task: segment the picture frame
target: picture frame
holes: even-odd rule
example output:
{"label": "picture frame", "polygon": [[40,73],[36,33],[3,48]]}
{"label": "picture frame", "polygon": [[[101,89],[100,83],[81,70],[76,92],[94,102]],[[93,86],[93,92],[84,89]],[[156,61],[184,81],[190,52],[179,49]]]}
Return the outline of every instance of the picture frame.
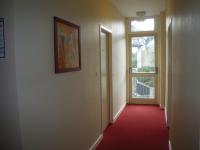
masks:
{"label": "picture frame", "polygon": [[5,58],[5,36],[4,33],[5,35],[4,30],[4,18],[0,18],[0,58]]}
{"label": "picture frame", "polygon": [[54,16],[54,47],[55,67],[55,73],[59,73],[68,72],[77,71],[81,70],[81,55],[80,36],[80,26],[74,24],[70,22],[64,20],[60,18]]}

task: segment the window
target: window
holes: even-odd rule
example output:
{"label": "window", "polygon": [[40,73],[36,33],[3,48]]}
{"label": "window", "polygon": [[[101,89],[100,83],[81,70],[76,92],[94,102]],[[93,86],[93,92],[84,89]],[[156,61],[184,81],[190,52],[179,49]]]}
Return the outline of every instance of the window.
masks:
{"label": "window", "polygon": [[133,98],[139,98],[154,99],[155,97],[155,77],[132,77],[132,88],[133,86],[131,96]]}
{"label": "window", "polygon": [[159,85],[157,72],[158,60],[157,56],[158,40],[157,36],[158,36],[157,24],[159,20],[158,20],[156,16],[155,17],[149,18],[138,19],[130,18],[126,21],[129,25],[128,35],[129,39],[129,72],[130,74],[129,79],[129,83],[130,87],[129,92],[130,102],[141,104],[145,103],[146,104],[152,103],[156,103],[157,97],[158,97],[157,92],[158,88],[157,85]]}
{"label": "window", "polygon": [[155,40],[155,36],[152,36],[148,35],[150,36],[132,37],[131,42],[132,47],[131,50],[131,58],[132,72],[135,73],[155,73]]}
{"label": "window", "polygon": [[150,19],[138,20],[132,20],[131,23],[131,32],[147,31],[154,31],[155,27],[155,19],[153,18],[148,18]]}

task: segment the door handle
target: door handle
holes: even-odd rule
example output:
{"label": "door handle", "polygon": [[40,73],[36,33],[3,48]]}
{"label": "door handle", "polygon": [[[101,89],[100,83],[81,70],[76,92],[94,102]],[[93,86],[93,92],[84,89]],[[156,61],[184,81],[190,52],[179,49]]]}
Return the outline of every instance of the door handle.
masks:
{"label": "door handle", "polygon": [[129,67],[129,74],[133,73],[132,72],[132,67]]}
{"label": "door handle", "polygon": [[159,68],[157,67],[155,67],[155,73],[158,74]]}

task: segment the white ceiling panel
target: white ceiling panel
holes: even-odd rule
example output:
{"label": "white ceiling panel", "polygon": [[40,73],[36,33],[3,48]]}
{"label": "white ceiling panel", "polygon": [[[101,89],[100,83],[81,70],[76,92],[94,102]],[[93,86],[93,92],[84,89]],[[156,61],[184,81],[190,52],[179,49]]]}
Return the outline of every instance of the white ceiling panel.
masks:
{"label": "white ceiling panel", "polygon": [[112,1],[117,8],[122,14],[123,16],[128,17],[135,17],[137,11],[146,11],[146,15],[148,16],[155,15],[159,14],[160,12],[165,10],[165,0],[112,0]]}

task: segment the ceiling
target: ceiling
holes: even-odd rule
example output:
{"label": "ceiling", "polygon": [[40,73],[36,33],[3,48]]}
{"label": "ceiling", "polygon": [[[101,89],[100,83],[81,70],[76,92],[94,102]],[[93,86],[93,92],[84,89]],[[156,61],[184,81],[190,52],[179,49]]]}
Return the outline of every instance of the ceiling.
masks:
{"label": "ceiling", "polygon": [[160,12],[165,10],[165,0],[112,0],[112,1],[116,7],[122,14],[123,16],[128,17],[135,17],[137,11],[146,11],[146,16],[150,16],[159,14]]}

